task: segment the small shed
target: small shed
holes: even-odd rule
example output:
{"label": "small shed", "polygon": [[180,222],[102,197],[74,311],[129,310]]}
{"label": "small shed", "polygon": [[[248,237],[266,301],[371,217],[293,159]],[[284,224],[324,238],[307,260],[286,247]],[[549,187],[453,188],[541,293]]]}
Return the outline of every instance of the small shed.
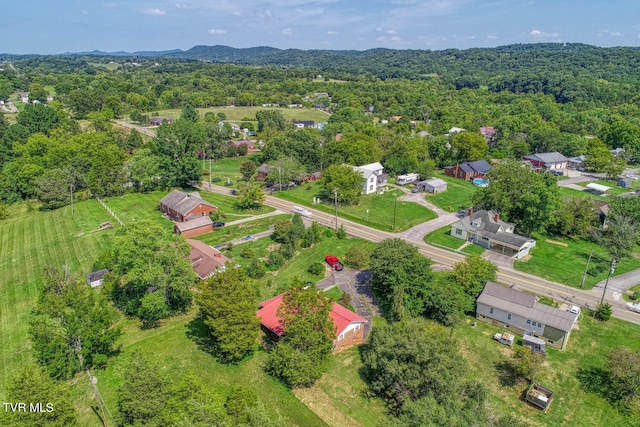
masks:
{"label": "small shed", "polygon": [[86,275],[87,283],[88,284],[93,288],[102,285],[104,280],[103,278],[109,271],[108,269],[104,268],[103,269],[96,271],[90,273]]}
{"label": "small shed", "polygon": [[424,191],[428,193],[439,193],[447,190],[447,185],[446,181],[440,179],[434,178],[436,179],[432,179],[425,181],[424,182]]}
{"label": "small shed", "polygon": [[200,235],[205,234],[212,231],[213,227],[212,228],[213,222],[208,215],[183,222],[177,223],[174,226],[174,233],[184,236],[185,238],[189,238]]}
{"label": "small shed", "polygon": [[550,404],[553,397],[553,392],[538,384],[532,385],[527,392],[526,397],[526,401],[537,407],[541,409],[545,412],[547,412]]}
{"label": "small shed", "polygon": [[544,353],[546,349],[545,345],[546,341],[531,335],[524,335],[522,341],[523,346],[530,348],[532,352],[537,352]]}

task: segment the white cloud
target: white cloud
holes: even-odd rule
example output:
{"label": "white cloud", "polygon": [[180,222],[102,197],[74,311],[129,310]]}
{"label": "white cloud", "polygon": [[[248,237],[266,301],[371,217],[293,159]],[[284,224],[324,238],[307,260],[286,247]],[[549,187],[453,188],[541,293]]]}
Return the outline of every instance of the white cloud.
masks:
{"label": "white cloud", "polygon": [[213,28],[215,29],[210,29],[209,28],[208,33],[213,35],[226,34],[226,30],[222,29],[217,29]]}
{"label": "white cloud", "polygon": [[387,42],[394,43],[398,43],[402,41],[402,38],[397,36],[388,37],[382,36],[381,36],[376,39],[376,40],[383,43]]}
{"label": "white cloud", "polygon": [[382,30],[383,29],[379,27],[375,29],[377,30],[375,31],[381,32]]}
{"label": "white cloud", "polygon": [[531,30],[530,35],[537,38],[555,38],[559,37],[559,33],[549,33],[534,29],[535,30]]}
{"label": "white cloud", "polygon": [[498,36],[494,35],[489,35],[485,38],[492,40],[498,39]]}
{"label": "white cloud", "polygon": [[397,31],[395,30],[387,30],[386,33],[389,34],[397,34]]}
{"label": "white cloud", "polygon": [[617,37],[617,36],[621,36],[621,33],[619,32],[612,32],[611,35]]}
{"label": "white cloud", "polygon": [[283,30],[282,29],[282,34],[286,36],[290,36],[293,35],[293,32],[291,28],[287,28]]}
{"label": "white cloud", "polygon": [[144,14],[156,16],[159,16],[166,15],[166,11],[156,8],[149,8],[147,9],[143,9],[140,11]]}
{"label": "white cloud", "polygon": [[337,35],[340,33],[336,31],[327,31],[327,34],[330,35]]}

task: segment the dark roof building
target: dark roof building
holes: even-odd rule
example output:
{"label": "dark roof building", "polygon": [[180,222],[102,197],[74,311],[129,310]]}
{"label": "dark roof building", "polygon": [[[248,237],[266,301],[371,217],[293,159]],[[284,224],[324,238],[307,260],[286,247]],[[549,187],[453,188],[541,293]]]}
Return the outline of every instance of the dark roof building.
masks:
{"label": "dark roof building", "polygon": [[218,210],[216,206],[202,199],[198,192],[186,193],[179,190],[174,190],[160,200],[160,210],[168,216],[171,220],[181,222],[197,217],[209,216],[212,211],[217,213]]}
{"label": "dark roof building", "polygon": [[505,328],[520,335],[532,335],[537,338],[544,339],[548,345],[561,350],[565,349],[569,335],[579,315],[540,303],[536,295],[524,292],[492,282],[488,282],[477,300],[476,317],[488,323]]}
{"label": "dark roof building", "polygon": [[448,176],[467,180],[480,177],[484,177],[491,169],[491,165],[485,160],[476,160],[478,161],[460,163],[453,166],[448,166],[444,168],[444,173]]}
{"label": "dark roof building", "polygon": [[187,239],[187,241],[191,247],[189,258],[192,264],[192,268],[201,280],[203,280],[213,275],[217,272],[221,272],[226,270],[226,263],[230,261],[229,259],[218,250],[209,246],[203,242],[197,240]]}
{"label": "dark roof building", "polygon": [[523,160],[531,163],[532,167],[536,168],[553,169],[563,169],[567,168],[569,160],[565,156],[558,152],[551,152],[547,153],[539,153],[526,156],[523,156]]}

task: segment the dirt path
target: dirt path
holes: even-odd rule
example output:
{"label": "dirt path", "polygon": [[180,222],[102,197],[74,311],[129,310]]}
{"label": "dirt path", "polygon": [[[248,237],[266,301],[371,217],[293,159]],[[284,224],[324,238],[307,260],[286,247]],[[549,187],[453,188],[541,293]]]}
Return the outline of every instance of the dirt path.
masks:
{"label": "dirt path", "polygon": [[330,426],[335,427],[346,427],[350,426],[359,427],[364,427],[354,419],[345,414],[332,402],[330,397],[316,385],[310,388],[302,388],[293,390],[293,392],[298,399]]}

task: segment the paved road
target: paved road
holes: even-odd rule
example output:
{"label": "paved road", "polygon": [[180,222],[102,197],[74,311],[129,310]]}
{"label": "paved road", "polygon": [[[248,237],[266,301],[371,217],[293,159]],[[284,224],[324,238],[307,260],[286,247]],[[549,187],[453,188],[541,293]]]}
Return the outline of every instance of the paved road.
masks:
{"label": "paved road", "polygon": [[[227,226],[248,222],[258,219],[264,218],[277,215],[278,215],[286,213],[277,209],[275,211],[264,214],[259,215],[251,216],[244,218],[227,222],[224,224]],[[208,183],[205,187],[204,188],[208,187]]]}
{"label": "paved road", "polygon": [[[540,295],[548,296],[571,305],[577,305],[593,309],[600,301],[600,297],[593,291],[574,288],[560,283],[553,282],[503,266],[498,266],[498,280],[504,283],[516,285],[520,289],[530,291]],[[437,265],[436,269],[450,268],[456,263],[466,259],[463,255],[428,245],[421,240],[417,240],[398,234],[378,230],[338,217],[338,225],[343,224],[348,234],[375,242],[379,242],[387,238],[401,238],[417,247],[420,252],[431,259]],[[608,290],[605,300],[613,305],[613,316],[633,323],[640,324],[640,314],[629,311],[624,303],[615,299],[612,292]],[[320,224],[336,228],[335,216],[307,207],[309,211],[313,213],[312,219]],[[266,205],[288,212],[292,210],[293,203],[271,196],[267,196],[265,201]],[[210,191],[226,195],[231,195],[231,189],[221,186],[213,185]],[[205,182],[204,187],[209,185]]]}

